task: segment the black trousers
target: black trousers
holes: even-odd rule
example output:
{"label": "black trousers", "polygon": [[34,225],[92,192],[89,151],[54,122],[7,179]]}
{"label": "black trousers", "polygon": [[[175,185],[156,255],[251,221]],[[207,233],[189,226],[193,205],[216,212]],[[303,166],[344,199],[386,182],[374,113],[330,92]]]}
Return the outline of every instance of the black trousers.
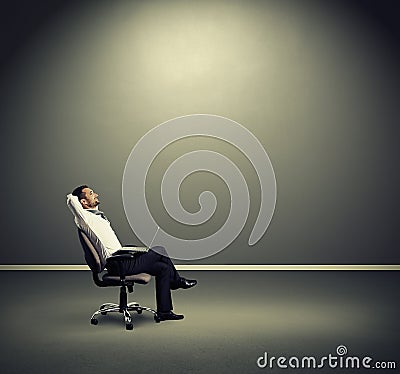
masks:
{"label": "black trousers", "polygon": [[[157,246],[144,253],[137,253],[133,259],[127,259],[124,263],[124,271],[126,275],[132,275],[142,273],[147,273],[155,277],[156,285],[156,296],[157,312],[167,312],[173,309],[171,294],[171,286],[174,287],[180,278],[179,274],[167,253],[164,247]],[[108,270],[109,274],[118,274],[118,269],[108,265]]]}

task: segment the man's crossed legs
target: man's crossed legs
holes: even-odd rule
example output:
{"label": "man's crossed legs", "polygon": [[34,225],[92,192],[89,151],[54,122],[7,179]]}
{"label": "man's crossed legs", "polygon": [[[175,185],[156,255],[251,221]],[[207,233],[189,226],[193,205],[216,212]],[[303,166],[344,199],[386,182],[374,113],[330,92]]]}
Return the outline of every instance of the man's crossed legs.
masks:
{"label": "man's crossed legs", "polygon": [[[197,284],[197,280],[189,280],[180,276],[174,265],[168,255],[164,247],[157,246],[144,253],[137,253],[133,259],[127,259],[124,263],[124,271],[126,275],[130,275],[142,273],[147,273],[155,277],[156,281],[156,292],[157,312],[161,320],[174,320],[183,319],[184,315],[179,315],[172,312],[173,308],[170,289],[175,290],[180,288],[185,289],[191,288]],[[108,266],[108,272],[114,275],[118,274],[118,269],[111,266]]]}

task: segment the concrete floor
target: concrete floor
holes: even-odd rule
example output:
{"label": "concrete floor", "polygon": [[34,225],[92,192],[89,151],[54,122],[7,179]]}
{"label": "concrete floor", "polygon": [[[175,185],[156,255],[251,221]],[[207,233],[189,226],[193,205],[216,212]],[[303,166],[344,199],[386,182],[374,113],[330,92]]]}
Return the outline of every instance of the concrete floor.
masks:
{"label": "concrete floor", "polygon": [[[89,322],[90,316],[102,302],[117,302],[118,288],[98,288],[93,283],[88,271],[1,271],[0,276],[0,287],[3,303],[0,324],[2,339],[0,354],[0,366],[2,373],[79,373],[254,373],[262,371],[256,364],[257,358],[267,352],[269,356],[314,356],[318,358],[336,353],[338,345],[346,345],[349,355],[361,357],[370,356],[376,361],[396,361],[397,370],[379,370],[395,373],[400,366],[400,331],[399,272],[359,271],[272,271],[220,271],[183,272],[186,277],[198,279],[199,283],[194,289],[174,291],[173,298],[176,312],[185,314],[184,321],[169,321],[156,324],[150,314],[134,315],[134,331],[125,331],[122,315],[99,316],[99,325],[93,327]],[[136,285],[135,296],[129,295],[131,301],[137,301],[146,306],[154,307],[154,280],[147,286]],[[283,372],[333,372],[330,367],[319,369],[284,369]],[[279,373],[282,369],[275,367],[263,369]],[[352,369],[353,372],[374,372],[375,370]],[[349,372],[345,368],[336,372]]]}

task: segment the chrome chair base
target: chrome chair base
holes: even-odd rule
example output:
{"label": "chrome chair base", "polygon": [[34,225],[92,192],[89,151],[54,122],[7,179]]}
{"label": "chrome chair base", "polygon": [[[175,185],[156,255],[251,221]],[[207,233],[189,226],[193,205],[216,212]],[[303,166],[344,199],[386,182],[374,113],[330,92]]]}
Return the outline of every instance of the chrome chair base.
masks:
{"label": "chrome chair base", "polygon": [[126,328],[128,330],[132,330],[133,328],[132,318],[129,312],[133,311],[141,315],[143,310],[150,312],[153,314],[155,322],[159,324],[160,320],[156,311],[150,308],[142,306],[136,302],[131,302],[126,305],[126,307],[122,307],[118,304],[114,303],[106,303],[102,304],[98,310],[92,315],[90,320],[91,324],[96,325],[98,324],[98,319],[96,318],[99,314],[103,315],[107,315],[107,313],[115,312],[122,313],[124,316]]}

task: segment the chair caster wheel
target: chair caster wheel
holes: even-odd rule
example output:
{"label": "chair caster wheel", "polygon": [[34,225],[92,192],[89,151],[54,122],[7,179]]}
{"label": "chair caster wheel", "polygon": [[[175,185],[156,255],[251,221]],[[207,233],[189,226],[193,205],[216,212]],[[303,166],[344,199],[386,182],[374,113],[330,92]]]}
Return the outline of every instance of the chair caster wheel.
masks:
{"label": "chair caster wheel", "polygon": [[133,324],[126,324],[126,330],[133,330]]}
{"label": "chair caster wheel", "polygon": [[92,325],[97,325],[98,324],[98,320],[94,318],[92,318],[90,322],[91,322]]}
{"label": "chair caster wheel", "polygon": [[137,314],[142,314],[142,309],[138,308],[140,309],[137,309]]}
{"label": "chair caster wheel", "polygon": [[101,315],[107,315],[107,312],[101,312]]}
{"label": "chair caster wheel", "polygon": [[154,316],[154,320],[156,323],[160,323],[161,320],[158,316]]}

